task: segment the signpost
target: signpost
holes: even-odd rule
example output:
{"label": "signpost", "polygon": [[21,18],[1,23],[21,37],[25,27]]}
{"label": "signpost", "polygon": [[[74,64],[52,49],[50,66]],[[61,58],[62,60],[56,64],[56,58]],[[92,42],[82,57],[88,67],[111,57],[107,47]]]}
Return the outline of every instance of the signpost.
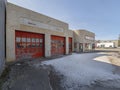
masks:
{"label": "signpost", "polygon": [[5,25],[6,27],[5,22],[5,16],[6,4],[6,0],[0,0],[0,76],[4,68],[5,62]]}

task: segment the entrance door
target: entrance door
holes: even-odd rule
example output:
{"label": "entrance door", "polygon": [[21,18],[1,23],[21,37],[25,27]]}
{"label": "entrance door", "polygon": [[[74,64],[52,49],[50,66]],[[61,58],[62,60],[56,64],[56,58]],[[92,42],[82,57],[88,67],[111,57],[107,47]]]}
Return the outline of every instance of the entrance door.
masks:
{"label": "entrance door", "polygon": [[79,47],[80,52],[83,52],[83,43],[81,43],[80,42]]}
{"label": "entrance door", "polygon": [[44,55],[44,35],[42,34],[33,33],[20,31],[16,31],[15,33],[16,39],[15,37],[16,43],[15,42],[16,46],[16,59],[18,60],[19,59],[34,58],[43,57]]}
{"label": "entrance door", "polygon": [[57,55],[61,55],[65,54],[65,37],[55,36],[52,35],[51,38],[51,54],[52,56]]}

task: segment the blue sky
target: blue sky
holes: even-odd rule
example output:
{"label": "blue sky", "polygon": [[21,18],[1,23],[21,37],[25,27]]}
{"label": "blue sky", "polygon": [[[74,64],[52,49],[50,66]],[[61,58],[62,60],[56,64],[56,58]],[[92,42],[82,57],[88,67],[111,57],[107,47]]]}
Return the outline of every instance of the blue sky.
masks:
{"label": "blue sky", "polygon": [[102,39],[106,40],[111,39],[118,39],[118,35],[120,34],[120,0],[7,0],[10,2],[23,7],[30,9],[43,14],[54,18],[65,22],[69,24],[69,28],[72,29],[76,30],[77,29],[86,29],[95,33],[96,35],[96,39]]}

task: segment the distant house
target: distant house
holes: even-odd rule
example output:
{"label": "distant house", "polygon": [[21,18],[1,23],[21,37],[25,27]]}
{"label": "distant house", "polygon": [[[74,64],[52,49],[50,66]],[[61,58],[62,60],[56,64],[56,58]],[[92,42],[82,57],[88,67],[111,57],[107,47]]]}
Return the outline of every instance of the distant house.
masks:
{"label": "distant house", "polygon": [[96,42],[96,47],[99,48],[113,48],[118,47],[118,40],[99,40],[97,41]]}
{"label": "distant house", "polygon": [[100,48],[109,47],[115,47],[114,43],[112,42],[108,43],[110,42],[106,42],[104,43],[97,43],[97,47],[102,47]]}

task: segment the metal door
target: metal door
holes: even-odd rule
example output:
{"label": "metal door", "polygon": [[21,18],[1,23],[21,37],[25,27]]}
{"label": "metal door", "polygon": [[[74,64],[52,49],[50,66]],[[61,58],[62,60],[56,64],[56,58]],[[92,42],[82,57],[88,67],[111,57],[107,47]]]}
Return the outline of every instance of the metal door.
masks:
{"label": "metal door", "polygon": [[44,35],[42,34],[33,33],[20,31],[16,31],[15,33],[16,39],[15,37],[16,43],[15,42],[16,46],[16,59],[20,59],[33,58],[43,57],[44,55]]}
{"label": "metal door", "polygon": [[55,36],[52,35],[51,38],[51,54],[52,56],[57,55],[61,55],[65,54],[65,37]]}
{"label": "metal door", "polygon": [[73,38],[69,37],[69,53],[72,53],[72,39]]}

